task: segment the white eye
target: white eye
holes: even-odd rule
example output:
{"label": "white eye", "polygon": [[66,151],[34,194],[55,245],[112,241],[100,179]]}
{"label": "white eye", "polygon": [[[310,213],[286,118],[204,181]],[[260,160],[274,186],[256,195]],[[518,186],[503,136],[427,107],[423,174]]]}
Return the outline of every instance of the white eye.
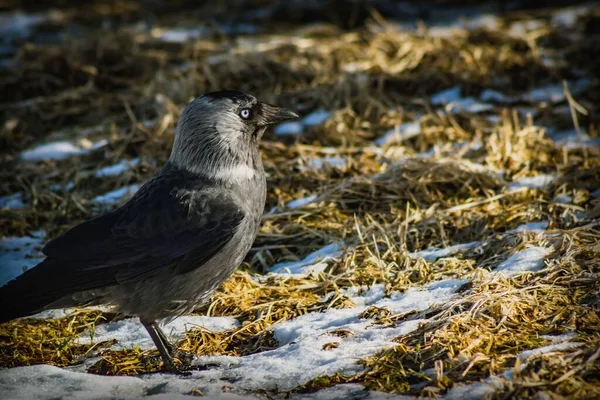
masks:
{"label": "white eye", "polygon": [[244,119],[248,119],[250,118],[252,114],[252,110],[248,108],[245,108],[241,110],[239,115]]}

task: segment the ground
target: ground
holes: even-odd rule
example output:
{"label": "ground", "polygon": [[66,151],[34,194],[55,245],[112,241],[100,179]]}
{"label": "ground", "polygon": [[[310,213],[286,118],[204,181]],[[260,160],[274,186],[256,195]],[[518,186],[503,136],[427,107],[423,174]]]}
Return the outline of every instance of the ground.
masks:
{"label": "ground", "polygon": [[265,101],[296,110],[302,119],[277,126],[265,135],[261,149],[268,180],[268,200],[260,232],[245,262],[212,298],[209,305],[164,326],[180,349],[195,353],[191,377],[166,375],[157,352],[138,321],[102,308],[55,310],[0,325],[0,393],[3,398],[173,398],[195,396],[214,398],[374,399],[428,397],[459,398],[600,398],[600,157],[599,114],[600,4],[595,2],[572,5],[556,0],[536,9],[533,2],[493,2],[417,1],[212,2],[88,2],[59,1],[51,7],[9,0],[0,4],[0,110],[3,116],[0,140],[0,284],[39,262],[42,244],[80,221],[121,204],[167,160],[177,120],[186,102],[207,91],[234,87]]}

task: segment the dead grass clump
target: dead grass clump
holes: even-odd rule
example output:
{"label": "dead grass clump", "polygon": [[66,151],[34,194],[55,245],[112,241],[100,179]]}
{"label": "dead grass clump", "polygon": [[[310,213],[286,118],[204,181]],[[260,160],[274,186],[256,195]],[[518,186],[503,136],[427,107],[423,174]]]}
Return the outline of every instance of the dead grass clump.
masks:
{"label": "dead grass clump", "polygon": [[447,159],[408,158],[401,162],[392,166],[385,172],[371,179],[365,178],[358,178],[333,187],[318,198],[322,201],[334,202],[346,212],[358,213],[373,212],[377,210],[388,213],[391,208],[403,209],[407,203],[421,209],[436,204],[443,206],[454,205],[466,199],[480,196],[503,187],[502,180],[482,167],[466,161]]}
{"label": "dead grass clump", "polygon": [[503,381],[503,388],[490,398],[496,399],[505,398],[529,398],[538,396],[542,393],[552,396],[570,398],[592,399],[600,396],[600,372],[598,360],[600,349],[597,345],[582,349],[575,349],[568,352],[559,351],[529,359],[525,365],[517,370],[512,379]]}
{"label": "dead grass clump", "polygon": [[9,368],[17,366],[41,364],[48,364],[60,366],[65,366],[79,363],[84,356],[90,351],[93,346],[76,344],[74,340],[83,332],[94,327],[100,320],[104,318],[102,312],[85,310],[59,319],[22,319],[0,324],[0,367]]}
{"label": "dead grass clump", "polygon": [[486,163],[497,170],[505,170],[508,177],[516,177],[525,175],[534,170],[540,170],[544,171],[554,167],[562,162],[562,155],[555,144],[549,139],[545,137],[545,130],[530,124],[522,125],[516,112],[511,119],[504,118],[501,126],[484,141],[487,152]]}

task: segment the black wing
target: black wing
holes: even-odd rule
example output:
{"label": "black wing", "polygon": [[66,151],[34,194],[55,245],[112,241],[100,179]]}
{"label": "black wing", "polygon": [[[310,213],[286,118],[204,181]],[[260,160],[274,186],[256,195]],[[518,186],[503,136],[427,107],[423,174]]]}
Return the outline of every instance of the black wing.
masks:
{"label": "black wing", "polygon": [[42,250],[48,257],[75,266],[82,271],[107,270],[115,273],[114,278],[119,282],[140,278],[153,272],[158,268],[175,265],[184,260],[186,255],[192,252],[198,257],[194,265],[177,268],[178,273],[186,272],[205,263],[232,238],[245,215],[229,193],[212,189],[196,191],[169,191],[168,188],[154,187],[139,194],[123,208],[80,224],[47,244]]}
{"label": "black wing", "polygon": [[201,266],[220,250],[234,235],[245,215],[229,192],[209,188],[197,190],[174,190],[172,179],[155,179],[142,187],[126,205],[114,211],[86,221],[48,243],[43,250],[47,259],[0,289],[0,300],[21,301],[34,311],[68,294],[140,279],[163,268],[173,268],[174,273],[185,273]]}

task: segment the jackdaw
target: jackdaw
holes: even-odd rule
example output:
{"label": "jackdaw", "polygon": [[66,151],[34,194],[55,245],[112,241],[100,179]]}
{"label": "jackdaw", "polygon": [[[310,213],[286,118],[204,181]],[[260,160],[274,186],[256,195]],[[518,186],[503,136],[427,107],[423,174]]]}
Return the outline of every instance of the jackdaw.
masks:
{"label": "jackdaw", "polygon": [[43,249],[46,258],[36,266],[0,288],[0,323],[47,309],[106,304],[115,306],[115,311],[139,318],[158,349],[167,369],[178,371],[172,359],[176,350],[159,327],[158,322],[182,315],[207,302],[212,294],[233,272],[249,251],[257,234],[266,199],[266,179],[259,152],[259,140],[269,125],[299,117],[294,112],[258,101],[255,97],[231,89],[208,93],[194,100],[186,106],[179,121],[170,157],[163,167],[124,205],[111,212],[89,219],[49,242]]}

